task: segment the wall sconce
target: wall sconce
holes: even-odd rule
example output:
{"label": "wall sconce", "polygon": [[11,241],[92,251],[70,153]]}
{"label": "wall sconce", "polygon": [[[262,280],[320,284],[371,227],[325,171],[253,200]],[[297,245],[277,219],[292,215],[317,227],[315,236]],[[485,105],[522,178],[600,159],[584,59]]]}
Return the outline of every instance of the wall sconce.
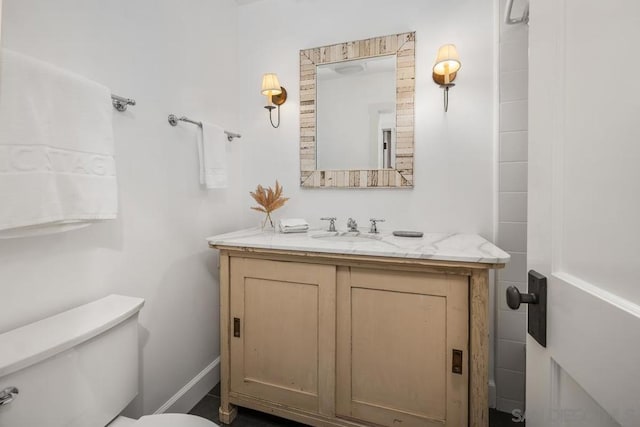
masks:
{"label": "wall sconce", "polygon": [[[263,74],[261,94],[267,96],[267,104],[264,108],[269,111],[269,117],[272,127],[278,128],[280,124],[280,105],[284,104],[287,98],[287,93],[285,88],[281,87],[276,74],[272,73]],[[274,125],[272,118],[272,112],[276,107],[278,111],[278,116],[277,125]]]}
{"label": "wall sconce", "polygon": [[455,45],[451,44],[447,44],[439,48],[435,64],[434,63],[432,76],[434,81],[444,89],[444,111],[448,112],[448,89],[456,84],[452,83],[456,79],[457,71],[461,68],[461,64],[457,50]]}

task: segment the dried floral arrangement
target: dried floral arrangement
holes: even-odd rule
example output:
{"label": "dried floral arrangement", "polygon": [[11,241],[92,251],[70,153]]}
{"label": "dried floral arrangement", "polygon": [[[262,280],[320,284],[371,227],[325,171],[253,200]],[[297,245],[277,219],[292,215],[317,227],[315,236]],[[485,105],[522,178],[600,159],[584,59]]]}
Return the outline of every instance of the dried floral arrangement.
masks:
{"label": "dried floral arrangement", "polygon": [[259,184],[254,192],[250,192],[250,194],[253,198],[260,206],[251,207],[251,209],[261,212],[266,213],[265,219],[262,225],[263,230],[269,220],[271,227],[275,227],[271,215],[272,212],[281,207],[290,199],[282,196],[283,188],[276,179],[275,190],[270,187],[265,188],[260,185]]}

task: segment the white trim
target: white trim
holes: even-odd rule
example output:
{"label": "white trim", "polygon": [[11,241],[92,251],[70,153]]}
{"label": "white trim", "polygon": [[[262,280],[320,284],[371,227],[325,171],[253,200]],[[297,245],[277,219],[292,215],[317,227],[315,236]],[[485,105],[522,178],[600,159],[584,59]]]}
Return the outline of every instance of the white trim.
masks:
{"label": "white trim", "polygon": [[609,304],[619,309],[624,311],[640,320],[640,306],[631,301],[612,293],[601,287],[594,285],[566,272],[554,272],[553,276]]}
{"label": "white trim", "polygon": [[[497,243],[499,227],[499,194],[500,140],[500,27],[500,0],[493,0],[493,45],[494,49],[493,56],[493,133],[492,144],[493,152],[492,207],[493,213],[492,224],[492,241]],[[497,396],[495,379],[496,375],[497,341],[498,310],[499,306],[498,283],[498,274],[492,270],[490,284],[489,331],[489,371],[488,375],[489,383],[489,408],[496,408],[497,402]]]}
{"label": "white trim", "polygon": [[497,396],[495,380],[492,378],[490,378],[489,383],[489,408],[496,408],[497,406]]}
{"label": "white trim", "polygon": [[2,22],[2,0],[0,0],[0,46],[1,44],[1,38]]}
{"label": "white trim", "polygon": [[[630,356],[640,340],[640,317],[637,312],[637,305],[612,294],[604,289],[594,290],[597,285],[588,283],[568,273],[561,272],[551,275],[548,290],[548,319],[553,328],[549,330],[547,348],[542,356],[554,361],[603,409],[621,426],[637,425],[638,413],[637,398],[640,394],[640,373],[637,368],[636,358]],[[549,402],[548,413],[536,414],[539,419],[548,420],[553,414],[553,402]],[[544,395],[536,398],[547,401],[549,393],[553,390],[554,383],[545,385]],[[536,365],[529,364],[528,369]]]}
{"label": "white trim", "polygon": [[176,393],[158,409],[153,414],[161,414],[166,412],[177,413],[186,413],[210,391],[220,380],[220,357],[218,357],[206,367]]}

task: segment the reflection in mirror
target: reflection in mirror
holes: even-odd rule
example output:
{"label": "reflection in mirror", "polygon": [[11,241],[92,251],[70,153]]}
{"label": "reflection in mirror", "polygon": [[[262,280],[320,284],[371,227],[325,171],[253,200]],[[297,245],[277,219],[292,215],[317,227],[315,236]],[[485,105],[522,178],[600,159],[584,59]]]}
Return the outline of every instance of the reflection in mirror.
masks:
{"label": "reflection in mirror", "polygon": [[344,169],[378,169],[395,168],[395,116],[396,94],[396,55],[385,56],[317,65],[317,90],[316,95],[317,117],[317,169],[337,170]]}
{"label": "reflection in mirror", "polygon": [[414,184],[414,112],[415,86],[415,31],[300,50],[300,183],[302,187],[319,188],[411,188]]}

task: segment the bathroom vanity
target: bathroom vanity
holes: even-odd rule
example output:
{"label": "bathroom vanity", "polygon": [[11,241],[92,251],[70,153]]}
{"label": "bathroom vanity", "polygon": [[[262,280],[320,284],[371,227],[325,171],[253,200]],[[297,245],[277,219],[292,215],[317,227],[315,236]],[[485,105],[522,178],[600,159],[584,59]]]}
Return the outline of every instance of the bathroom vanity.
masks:
{"label": "bathroom vanity", "polygon": [[230,423],[236,415],[236,405],[270,413],[315,426],[488,426],[488,271],[508,263],[509,255],[478,235],[426,233],[423,238],[405,238],[382,234],[312,231],[308,233],[290,234],[245,230],[209,238],[209,245],[220,250],[221,356],[221,422]]}

